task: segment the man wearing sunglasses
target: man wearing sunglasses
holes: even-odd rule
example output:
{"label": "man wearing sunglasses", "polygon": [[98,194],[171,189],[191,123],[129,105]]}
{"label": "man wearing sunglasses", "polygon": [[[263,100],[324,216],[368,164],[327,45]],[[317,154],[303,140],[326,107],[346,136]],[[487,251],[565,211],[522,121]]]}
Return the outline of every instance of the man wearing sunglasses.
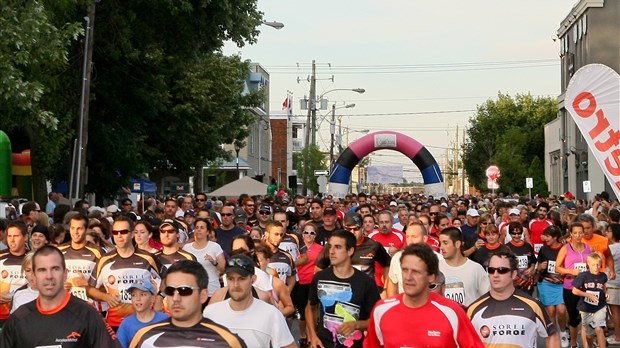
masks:
{"label": "man wearing sunglasses", "polygon": [[[152,254],[134,247],[132,243],[134,222],[129,218],[121,215],[117,217],[112,226],[112,235],[117,248],[109,253],[101,257],[93,269],[89,279],[88,296],[96,300],[108,302],[109,308],[106,320],[116,330],[124,318],[134,313],[134,309],[131,303],[131,293],[128,288],[135,281],[154,282],[154,287],[159,288],[161,281],[162,265],[158,258]],[[157,295],[156,310],[163,309],[162,297]]]}
{"label": "man wearing sunglasses", "polygon": [[131,348],[164,347],[168,348],[179,347],[194,347],[198,346],[219,347],[246,347],[244,341],[225,327],[216,323],[209,319],[203,318],[201,305],[206,302],[208,297],[208,274],[201,264],[195,261],[185,260],[173,264],[168,270],[165,280],[166,286],[164,290],[170,311],[171,318],[144,328],[137,332],[130,344]]}
{"label": "man wearing sunglasses", "polygon": [[222,207],[220,215],[222,219],[221,225],[216,229],[217,242],[222,248],[226,255],[230,255],[231,251],[232,243],[233,238],[238,235],[243,234],[247,231],[235,225],[234,220],[234,212],[233,207],[227,205],[227,206]]}
{"label": "man wearing sunglasses", "polygon": [[165,268],[169,268],[173,264],[181,260],[196,260],[194,255],[186,251],[179,248],[178,240],[179,232],[173,223],[173,220],[165,219],[159,227],[160,235],[160,240],[163,246],[162,250],[156,252],[155,254],[159,259],[161,263]]}
{"label": "man wearing sunglasses", "polygon": [[252,226],[257,226],[261,228],[263,232],[264,232],[268,222],[272,219],[272,213],[273,211],[271,206],[267,203],[261,203],[257,215],[257,222]]}
{"label": "man wearing sunglasses", "polygon": [[515,255],[509,251],[504,251],[491,254],[487,268],[491,286],[490,291],[475,301],[468,309],[467,314],[476,330],[480,333],[481,338],[487,347],[536,347],[537,337],[546,337],[546,347],[560,347],[560,339],[556,325],[550,318],[545,308],[539,301],[527,294],[515,288],[513,281],[518,272],[518,261]]}
{"label": "man wearing sunglasses", "polygon": [[300,220],[310,220],[310,214],[307,208],[306,199],[300,195],[296,195],[294,198],[294,211],[287,211],[288,219],[290,222],[290,228],[297,231],[299,227],[298,224]]}
{"label": "man wearing sunglasses", "polygon": [[478,335],[461,306],[437,293],[431,291],[431,288],[437,290],[439,270],[437,257],[431,247],[424,243],[408,245],[402,250],[401,263],[404,293],[382,300],[376,304],[371,315],[368,327],[368,335],[364,344],[364,348],[395,347],[437,347],[454,348],[458,347],[479,348],[484,347]]}
{"label": "man wearing sunglasses", "polygon": [[207,306],[203,312],[204,317],[216,321],[241,337],[250,348],[275,347],[289,348],[296,347],[295,342],[284,317],[276,307],[265,302],[254,298],[252,294],[252,285],[256,279],[254,262],[249,257],[243,254],[238,254],[231,257],[226,264],[225,273],[230,297],[222,301]]}

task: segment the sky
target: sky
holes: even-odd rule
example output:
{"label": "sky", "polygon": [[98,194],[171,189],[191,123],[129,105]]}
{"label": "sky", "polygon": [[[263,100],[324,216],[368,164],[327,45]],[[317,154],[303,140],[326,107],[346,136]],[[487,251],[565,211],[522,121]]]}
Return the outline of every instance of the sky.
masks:
{"label": "sky", "polygon": [[[335,113],[341,117],[344,134],[349,128],[349,143],[364,135],[356,131],[367,129],[371,131],[389,130],[401,132],[423,143],[443,168],[448,150],[455,146],[458,127],[458,148],[462,144],[463,130],[475,114],[476,107],[490,99],[495,100],[499,92],[510,95],[523,94],[556,98],[560,92],[559,41],[553,41],[556,30],[576,2],[571,0],[552,0],[492,1],[342,0],[328,1],[258,0],[258,9],[263,12],[265,20],[283,22],[284,28],[279,30],[263,25],[257,43],[240,48],[228,43],[223,51],[227,54],[239,54],[244,59],[261,64],[270,75],[270,110],[279,111],[288,92],[292,93],[294,114],[306,115],[307,110],[300,110],[299,100],[309,95],[312,59],[316,61],[317,81],[317,96],[332,89],[364,88],[364,95],[345,90],[330,92],[324,97],[338,106],[355,103],[355,108],[340,108]],[[420,172],[412,162],[399,152],[383,150],[370,154],[372,165],[403,165],[406,180],[421,181]],[[329,151],[329,119],[320,124],[316,142],[324,151]],[[326,110],[318,113],[318,120],[330,112]]]}

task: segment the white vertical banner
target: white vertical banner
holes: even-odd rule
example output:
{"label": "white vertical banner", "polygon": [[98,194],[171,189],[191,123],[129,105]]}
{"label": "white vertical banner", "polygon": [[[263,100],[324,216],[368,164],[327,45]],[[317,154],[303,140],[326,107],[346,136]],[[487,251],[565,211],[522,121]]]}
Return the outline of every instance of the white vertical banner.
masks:
{"label": "white vertical banner", "polygon": [[617,197],[620,197],[620,77],[613,69],[601,64],[589,64],[578,70],[571,79],[565,94],[565,106],[580,130],[590,149],[609,181]]}

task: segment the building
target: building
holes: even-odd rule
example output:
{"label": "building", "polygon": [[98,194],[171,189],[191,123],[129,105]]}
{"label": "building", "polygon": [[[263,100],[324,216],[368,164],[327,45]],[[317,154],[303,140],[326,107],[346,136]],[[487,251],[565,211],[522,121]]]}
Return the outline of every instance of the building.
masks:
{"label": "building", "polygon": [[[558,98],[559,108],[558,117],[553,121],[545,125],[545,176],[552,194],[559,195],[567,191],[574,193],[577,199],[593,199],[595,194],[605,190],[613,197],[613,191],[601,168],[589,149],[584,139],[564,104],[565,93],[571,78],[575,72],[585,65],[596,63],[603,64],[620,73],[620,5],[620,1],[602,0],[580,0],[571,10],[560,24],[557,34],[557,40],[560,44],[561,76],[561,93]],[[590,181],[591,193],[584,192],[584,181]]]}

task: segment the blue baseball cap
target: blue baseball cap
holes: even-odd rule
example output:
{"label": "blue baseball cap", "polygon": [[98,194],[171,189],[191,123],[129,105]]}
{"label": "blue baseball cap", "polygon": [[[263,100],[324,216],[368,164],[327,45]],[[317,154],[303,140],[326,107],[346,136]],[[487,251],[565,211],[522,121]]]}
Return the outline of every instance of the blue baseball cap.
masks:
{"label": "blue baseball cap", "polygon": [[152,283],[150,282],[137,281],[137,282],[132,283],[128,289],[129,292],[131,293],[134,289],[138,289],[144,291],[149,292],[154,295],[156,292],[154,287]]}

